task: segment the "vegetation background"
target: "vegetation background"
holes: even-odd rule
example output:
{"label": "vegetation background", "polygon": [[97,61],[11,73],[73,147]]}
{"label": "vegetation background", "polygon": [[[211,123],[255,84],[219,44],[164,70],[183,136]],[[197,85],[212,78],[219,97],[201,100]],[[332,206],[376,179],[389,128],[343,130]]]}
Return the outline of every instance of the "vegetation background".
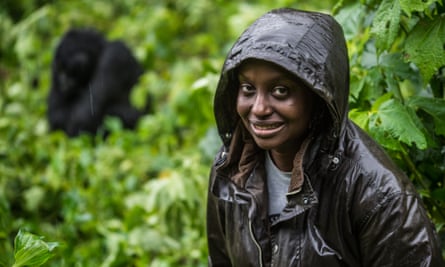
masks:
{"label": "vegetation background", "polygon": [[[205,212],[207,179],[212,158],[220,143],[216,133],[212,110],[212,98],[224,56],[237,36],[256,18],[270,9],[284,6],[333,13],[343,26],[348,43],[351,62],[351,76],[350,117],[373,136],[385,149],[414,182],[444,243],[445,239],[445,56],[445,9],[441,0],[362,0],[276,1],[206,0],[86,0],[72,1],[50,0],[5,0],[0,3],[0,266],[40,265],[53,266],[206,266]],[[74,27],[96,27],[110,39],[123,39],[146,69],[132,96],[133,103],[142,108],[146,93],[154,94],[155,113],[144,117],[135,131],[123,130],[118,120],[109,117],[105,125],[113,133],[105,140],[90,135],[69,139],[61,132],[49,133],[46,118],[46,98],[50,85],[50,68],[54,50],[64,32]]]}

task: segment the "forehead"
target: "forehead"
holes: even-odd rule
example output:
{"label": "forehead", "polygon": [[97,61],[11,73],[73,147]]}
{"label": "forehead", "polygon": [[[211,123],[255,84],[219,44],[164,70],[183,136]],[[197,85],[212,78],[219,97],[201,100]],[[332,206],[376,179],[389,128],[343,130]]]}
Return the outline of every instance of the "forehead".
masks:
{"label": "forehead", "polygon": [[294,75],[282,67],[271,62],[259,59],[250,58],[242,62],[238,68],[237,75],[254,75],[259,72],[266,72],[270,74],[278,75],[294,81],[299,83],[299,79]]}

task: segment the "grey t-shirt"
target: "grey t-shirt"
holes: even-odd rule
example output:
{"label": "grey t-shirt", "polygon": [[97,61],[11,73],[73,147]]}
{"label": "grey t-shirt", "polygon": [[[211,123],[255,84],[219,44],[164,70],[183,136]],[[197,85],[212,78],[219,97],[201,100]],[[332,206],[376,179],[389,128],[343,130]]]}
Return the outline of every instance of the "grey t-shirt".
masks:
{"label": "grey t-shirt", "polygon": [[291,172],[284,172],[278,169],[272,160],[269,154],[269,151],[266,151],[266,157],[265,164],[267,176],[267,184],[269,195],[269,217],[273,220],[281,213],[287,202],[286,193],[287,195],[291,177]]}

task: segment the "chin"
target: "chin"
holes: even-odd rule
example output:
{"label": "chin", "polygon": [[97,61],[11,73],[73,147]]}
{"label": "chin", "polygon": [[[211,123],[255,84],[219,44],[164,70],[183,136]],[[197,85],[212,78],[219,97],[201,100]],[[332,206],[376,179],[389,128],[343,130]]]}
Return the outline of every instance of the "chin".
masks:
{"label": "chin", "polygon": [[275,142],[270,141],[266,140],[258,140],[256,137],[254,140],[258,147],[264,150],[272,150],[277,149],[281,146]]}

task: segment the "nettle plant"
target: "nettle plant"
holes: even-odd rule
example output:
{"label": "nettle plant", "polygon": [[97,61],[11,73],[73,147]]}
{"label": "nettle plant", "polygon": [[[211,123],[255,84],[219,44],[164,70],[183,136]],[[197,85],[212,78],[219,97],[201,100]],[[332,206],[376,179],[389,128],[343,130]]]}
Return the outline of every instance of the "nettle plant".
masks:
{"label": "nettle plant", "polygon": [[348,43],[351,62],[350,118],[366,130],[383,146],[402,169],[406,172],[416,185],[441,236],[445,237],[445,164],[445,8],[441,0],[412,1],[408,0],[362,0],[358,3],[347,6],[346,1],[341,1],[336,10],[337,19],[342,23]]}

